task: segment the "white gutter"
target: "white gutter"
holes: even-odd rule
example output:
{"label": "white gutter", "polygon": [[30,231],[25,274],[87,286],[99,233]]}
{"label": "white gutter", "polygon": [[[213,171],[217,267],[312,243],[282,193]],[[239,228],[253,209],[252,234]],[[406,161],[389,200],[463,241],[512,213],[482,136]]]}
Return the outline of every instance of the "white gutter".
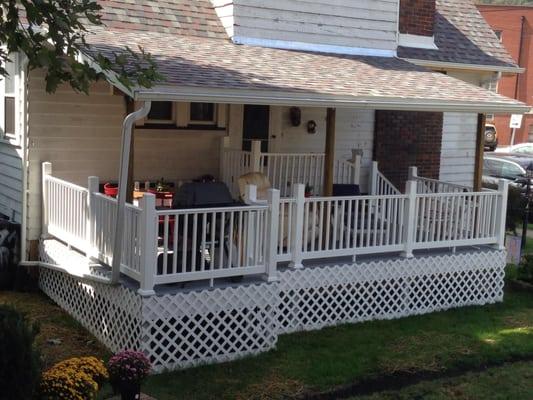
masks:
{"label": "white gutter", "polygon": [[425,60],[419,59],[405,58],[401,58],[403,60],[416,65],[434,69],[447,69],[468,70],[475,71],[496,72],[511,73],[516,74],[525,72],[525,68],[517,67],[510,67],[491,65],[483,65],[475,64],[459,63]]}
{"label": "white gutter", "polygon": [[135,122],[147,116],[151,108],[151,102],[147,101],[142,104],[140,109],[126,116],[123,123],[122,136],[121,157],[119,173],[119,178],[116,221],[113,253],[112,272],[111,283],[116,284],[119,282],[122,251],[122,243],[124,232],[125,209],[127,190],[127,185],[129,165],[129,158],[131,147],[132,130]]}
{"label": "white gutter", "polygon": [[504,114],[513,113],[519,114],[528,112],[531,108],[522,103],[478,102],[453,101],[426,99],[369,97],[355,97],[310,93],[275,92],[262,90],[247,90],[182,87],[177,86],[168,88],[139,89],[135,91],[135,101],[170,101],[209,102],[227,104],[261,104],[287,106],[333,107],[346,108],[415,111],[451,112]]}

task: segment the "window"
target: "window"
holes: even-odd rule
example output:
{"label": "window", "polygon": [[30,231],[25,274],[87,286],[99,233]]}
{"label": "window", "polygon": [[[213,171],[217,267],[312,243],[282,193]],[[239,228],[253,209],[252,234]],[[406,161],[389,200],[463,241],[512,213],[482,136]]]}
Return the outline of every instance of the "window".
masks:
{"label": "window", "polygon": [[527,154],[533,154],[533,144],[526,144],[515,148],[513,151],[514,153]]}
{"label": "window", "polygon": [[520,177],[523,177],[525,174],[523,170],[519,165],[512,163],[508,162],[504,162],[502,166],[502,176],[503,178],[512,179],[516,179]]}
{"label": "window", "polygon": [[191,124],[215,124],[215,105],[212,103],[190,103],[190,115],[189,120]]}
{"label": "window", "polygon": [[163,124],[171,124],[175,123],[174,112],[174,107],[172,102],[168,101],[156,101],[152,102],[151,109],[146,119],[146,123]]}
{"label": "window", "polygon": [[494,32],[499,40],[501,43],[502,41],[502,31],[500,30],[495,30]]}
{"label": "window", "polygon": [[5,68],[8,74],[5,78],[1,78],[0,87],[0,100],[2,103],[0,106],[0,117],[2,113],[3,115],[0,120],[1,126],[0,125],[1,130],[5,136],[15,136],[16,130],[15,94],[16,90],[15,88],[16,72],[15,56],[11,54],[10,58],[13,60],[6,63]]}

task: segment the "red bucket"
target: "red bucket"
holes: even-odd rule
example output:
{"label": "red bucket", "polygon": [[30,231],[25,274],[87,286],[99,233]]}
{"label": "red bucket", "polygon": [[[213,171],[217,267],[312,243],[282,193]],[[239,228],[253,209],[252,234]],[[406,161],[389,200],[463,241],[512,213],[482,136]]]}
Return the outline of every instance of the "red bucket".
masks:
{"label": "red bucket", "polygon": [[104,194],[112,197],[116,197],[118,194],[118,185],[113,183],[109,183],[109,182],[104,184]]}

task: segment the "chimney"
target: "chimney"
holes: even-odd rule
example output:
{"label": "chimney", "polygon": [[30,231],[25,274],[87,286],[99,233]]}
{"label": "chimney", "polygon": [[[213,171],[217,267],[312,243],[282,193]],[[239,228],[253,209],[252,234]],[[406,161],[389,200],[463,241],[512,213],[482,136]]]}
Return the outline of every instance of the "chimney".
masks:
{"label": "chimney", "polygon": [[400,0],[399,27],[400,34],[406,34],[431,37],[434,35],[434,28],[436,8],[436,0]]}

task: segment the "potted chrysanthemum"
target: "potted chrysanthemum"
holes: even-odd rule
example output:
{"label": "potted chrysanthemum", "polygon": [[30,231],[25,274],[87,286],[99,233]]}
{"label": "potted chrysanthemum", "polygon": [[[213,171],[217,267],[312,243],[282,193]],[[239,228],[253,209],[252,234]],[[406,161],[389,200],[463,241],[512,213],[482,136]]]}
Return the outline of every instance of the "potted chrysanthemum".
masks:
{"label": "potted chrysanthemum", "polygon": [[110,382],[116,391],[120,393],[122,400],[133,400],[140,399],[141,387],[141,382],[149,375],[151,368],[151,364],[149,360],[143,353],[130,350],[125,350],[111,357],[108,363],[108,370]]}

